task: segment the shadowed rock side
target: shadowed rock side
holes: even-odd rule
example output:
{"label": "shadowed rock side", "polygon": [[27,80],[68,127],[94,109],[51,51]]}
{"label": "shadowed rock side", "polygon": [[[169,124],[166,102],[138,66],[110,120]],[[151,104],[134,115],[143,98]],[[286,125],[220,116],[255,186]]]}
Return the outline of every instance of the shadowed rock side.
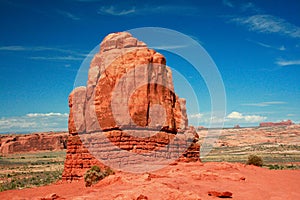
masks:
{"label": "shadowed rock side", "polygon": [[145,43],[139,41],[128,33],[123,32],[119,33],[112,33],[105,37],[101,44],[100,52],[96,54],[91,62],[88,77],[87,86],[75,88],[69,96],[70,113],[69,118],[69,133],[67,153],[63,177],[66,181],[81,178],[86,170],[96,164],[103,168],[105,164],[111,167],[128,171],[138,171],[146,165],[153,170],[155,170],[147,165],[164,165],[179,158],[188,161],[194,161],[199,160],[199,153],[198,136],[194,129],[188,129],[188,124],[184,99],[180,99],[175,93],[170,68],[166,67],[166,60],[164,56],[147,47]]}

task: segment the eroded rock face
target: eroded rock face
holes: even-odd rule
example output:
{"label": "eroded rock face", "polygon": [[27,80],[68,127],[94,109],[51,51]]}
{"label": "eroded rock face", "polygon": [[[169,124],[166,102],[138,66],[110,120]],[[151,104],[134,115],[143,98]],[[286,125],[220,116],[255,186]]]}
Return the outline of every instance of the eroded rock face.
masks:
{"label": "eroded rock face", "polygon": [[65,131],[60,133],[39,133],[24,135],[15,135],[1,136],[0,141],[0,154],[2,155],[6,155],[16,153],[21,153],[35,151],[42,151],[51,150],[53,151],[66,149],[67,147],[67,139],[68,135]]}
{"label": "eroded rock face", "polygon": [[265,127],[280,126],[286,126],[293,125],[293,122],[290,120],[286,120],[288,121],[274,122],[261,122],[259,126],[261,127]]}
{"label": "eroded rock face", "polygon": [[[199,147],[194,129],[187,130],[188,124],[184,99],[180,99],[175,93],[170,68],[166,67],[166,60],[164,56],[147,47],[145,43],[139,41],[127,32],[109,34],[102,40],[100,51],[96,54],[91,62],[88,77],[87,86],[74,89],[69,97],[70,114],[69,119],[69,136],[66,163],[63,178],[69,180],[80,178],[89,167],[94,164],[103,166],[106,161],[113,167],[129,167],[138,161],[152,163],[159,159],[172,158],[176,159],[182,155],[183,160],[199,160]],[[124,158],[131,157],[130,163],[127,159],[125,164]]]}

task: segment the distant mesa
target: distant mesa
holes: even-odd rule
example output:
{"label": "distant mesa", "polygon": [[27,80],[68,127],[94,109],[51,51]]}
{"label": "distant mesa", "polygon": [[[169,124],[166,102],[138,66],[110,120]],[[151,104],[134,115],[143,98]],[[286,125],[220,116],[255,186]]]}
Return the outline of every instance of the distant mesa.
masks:
{"label": "distant mesa", "polygon": [[17,153],[23,153],[39,151],[49,151],[49,150],[53,151],[62,150],[67,148],[67,141],[68,133],[66,132],[61,132],[55,133],[51,132],[47,132],[45,133],[41,133],[18,135],[6,135],[0,136],[0,153],[1,155],[5,155]]}
{"label": "distant mesa", "polygon": [[274,122],[262,122],[258,125],[261,127],[266,127],[281,126],[287,126],[295,124],[290,120],[286,120],[288,121]]}

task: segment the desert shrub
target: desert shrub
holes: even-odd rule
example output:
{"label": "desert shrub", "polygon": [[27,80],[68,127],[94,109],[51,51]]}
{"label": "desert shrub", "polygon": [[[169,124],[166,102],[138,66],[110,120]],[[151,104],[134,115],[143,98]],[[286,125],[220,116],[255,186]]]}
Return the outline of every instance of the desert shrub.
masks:
{"label": "desert shrub", "polygon": [[84,176],[85,184],[86,187],[90,187],[91,185],[95,184],[107,176],[108,176],[115,173],[114,172],[111,168],[107,168],[103,171],[97,166],[92,166],[85,174]]}
{"label": "desert shrub", "polygon": [[249,155],[248,159],[246,164],[249,165],[253,165],[261,167],[263,164],[263,160],[260,156],[254,155]]}
{"label": "desert shrub", "polygon": [[276,165],[271,165],[270,164],[269,169],[277,170],[281,170],[284,169],[284,166],[279,165],[275,164]]}
{"label": "desert shrub", "polygon": [[97,166],[92,166],[91,169],[90,169],[86,172],[84,176],[85,184],[86,187],[89,187],[104,178],[104,173],[102,172],[101,171],[99,167]]}
{"label": "desert shrub", "polygon": [[104,174],[105,172],[105,176],[113,175],[116,173],[110,168],[108,167],[106,168]]}

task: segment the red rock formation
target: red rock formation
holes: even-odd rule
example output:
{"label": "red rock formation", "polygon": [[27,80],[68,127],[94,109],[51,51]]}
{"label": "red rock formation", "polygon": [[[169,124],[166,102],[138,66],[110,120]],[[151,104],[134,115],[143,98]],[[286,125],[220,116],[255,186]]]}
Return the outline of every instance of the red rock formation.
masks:
{"label": "red rock formation", "polygon": [[260,123],[259,127],[260,126],[261,127],[265,127],[280,126],[284,126],[293,125],[293,122],[290,120],[286,120],[288,121],[274,122],[264,122]]}
{"label": "red rock formation", "polygon": [[238,124],[233,127],[236,129],[237,129],[241,128],[239,124]]}
{"label": "red rock formation", "polygon": [[180,160],[191,161],[199,160],[199,145],[197,144],[198,136],[194,129],[186,129],[188,124],[184,99],[180,99],[174,92],[171,70],[166,65],[166,59],[160,54],[146,47],[144,43],[134,38],[127,32],[109,34],[101,44],[100,52],[96,54],[91,62],[88,76],[87,87],[75,88],[69,96],[70,113],[69,118],[69,133],[68,146],[63,179],[71,180],[80,178],[87,169],[96,164],[102,167],[106,164],[114,168],[137,171],[131,167],[139,164],[148,163],[154,164],[162,159],[161,166],[165,160],[177,159],[181,156]]}
{"label": "red rock formation", "polygon": [[50,132],[52,133],[40,133],[21,135],[7,135],[1,136],[0,141],[0,154],[3,155],[11,154],[16,153],[21,153],[33,151],[41,151],[50,150],[52,151],[66,149],[67,140],[68,134],[67,132],[55,133]]}

